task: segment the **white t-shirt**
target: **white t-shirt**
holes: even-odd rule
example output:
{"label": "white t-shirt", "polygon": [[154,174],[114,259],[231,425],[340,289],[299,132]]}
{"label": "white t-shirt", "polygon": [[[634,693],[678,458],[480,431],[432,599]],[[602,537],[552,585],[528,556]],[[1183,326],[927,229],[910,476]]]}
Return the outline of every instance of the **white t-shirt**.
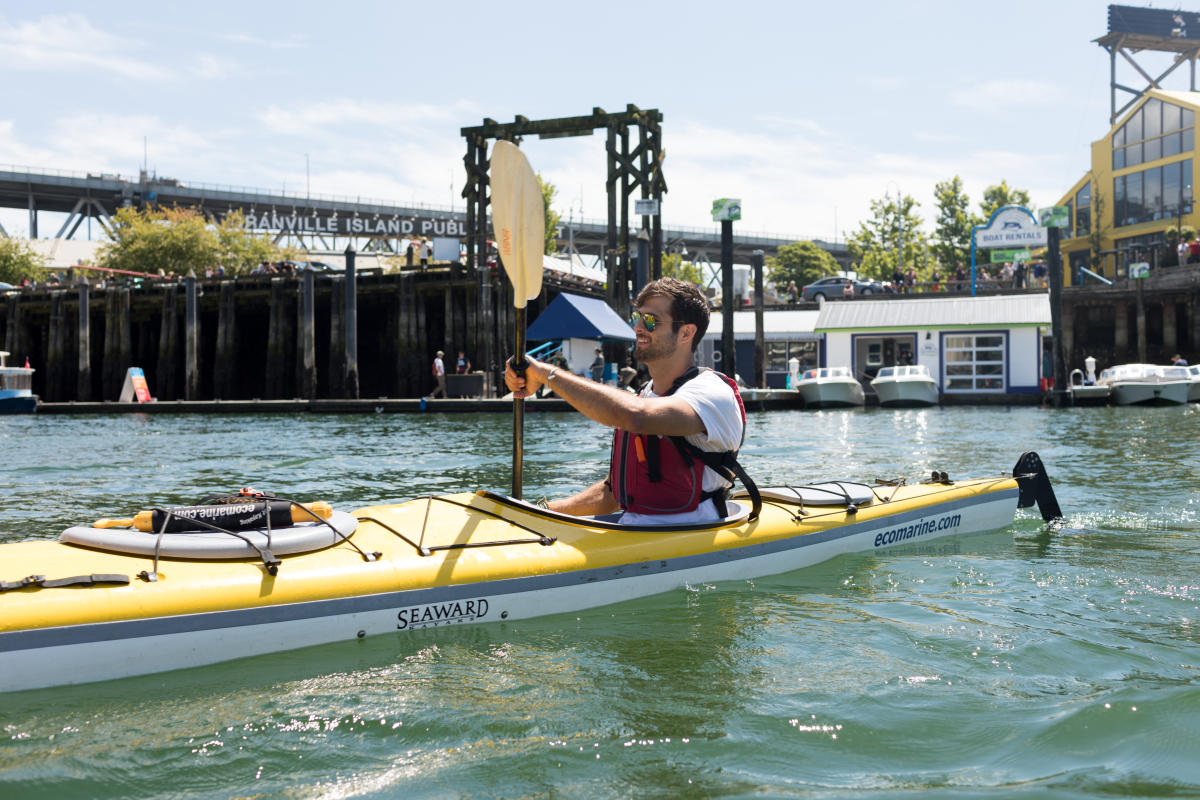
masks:
{"label": "white t-shirt", "polygon": [[[744,425],[738,403],[733,391],[724,380],[711,370],[701,370],[699,375],[682,385],[673,395],[684,400],[693,408],[705,426],[706,432],[685,437],[687,441],[702,450],[714,452],[733,451],[739,449],[742,443]],[[693,511],[674,514],[655,514],[651,515],[627,512],[622,515],[621,522],[627,524],[661,524],[666,525],[711,522],[720,518],[711,500],[705,500]],[[729,482],[707,466],[703,474],[702,490],[710,491],[728,486]],[[652,391],[652,381],[640,392],[643,397],[659,397]]]}
{"label": "white t-shirt", "polygon": [[436,376],[440,376],[445,375],[444,363],[441,357],[435,357],[434,362],[434,370]]}

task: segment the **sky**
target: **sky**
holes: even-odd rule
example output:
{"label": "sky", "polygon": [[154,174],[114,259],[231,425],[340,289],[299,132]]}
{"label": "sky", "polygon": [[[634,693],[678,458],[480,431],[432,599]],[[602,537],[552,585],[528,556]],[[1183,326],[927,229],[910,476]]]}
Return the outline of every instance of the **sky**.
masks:
{"label": "sky", "polygon": [[[68,2],[20,0],[0,6],[0,166],[135,176],[144,164],[158,176],[199,183],[374,199],[463,209],[463,128],[489,117],[501,121],[587,115],[594,106],[617,112],[630,103],[663,113],[664,226],[710,227],[713,199],[740,197],[744,214],[734,229],[844,242],[884,194],[911,194],[932,229],[934,184],[960,175],[975,209],[985,188],[1002,180],[1029,192],[1034,206],[1052,205],[1089,169],[1089,145],[1109,129],[1109,55],[1092,40],[1107,33],[1106,3],[1093,0],[1010,0],[1000,3],[929,0],[820,4],[803,1],[669,2],[360,2]],[[522,146],[535,169],[557,187],[555,208],[565,218],[603,220],[606,206],[604,136],[526,141]],[[28,212],[0,208],[0,223],[13,236],[28,235]],[[38,233],[53,236],[63,216],[42,214]],[[1120,82],[1143,86],[1121,60]],[[1164,85],[1186,89],[1186,66]],[[1160,55],[1145,62],[1156,75],[1169,63]]]}

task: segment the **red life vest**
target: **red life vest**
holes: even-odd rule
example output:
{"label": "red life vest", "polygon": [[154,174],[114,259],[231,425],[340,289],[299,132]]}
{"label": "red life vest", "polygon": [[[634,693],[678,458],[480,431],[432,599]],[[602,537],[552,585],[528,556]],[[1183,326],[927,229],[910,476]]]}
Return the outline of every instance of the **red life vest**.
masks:
{"label": "red life vest", "polygon": [[[684,437],[635,434],[622,430],[615,430],[610,464],[609,483],[614,495],[623,510],[644,514],[673,514],[695,510],[705,500],[714,499],[719,513],[724,517],[726,488],[704,492],[703,479],[705,468],[710,467],[731,483],[738,477],[751,493],[756,518],[760,503],[757,489],[736,460],[737,451],[714,452],[704,451],[687,442]],[[736,383],[724,374],[716,372],[733,390],[743,422],[743,441],[746,421],[745,408]],[[665,396],[671,395],[685,383],[700,374],[699,368],[692,367],[675,382]]]}

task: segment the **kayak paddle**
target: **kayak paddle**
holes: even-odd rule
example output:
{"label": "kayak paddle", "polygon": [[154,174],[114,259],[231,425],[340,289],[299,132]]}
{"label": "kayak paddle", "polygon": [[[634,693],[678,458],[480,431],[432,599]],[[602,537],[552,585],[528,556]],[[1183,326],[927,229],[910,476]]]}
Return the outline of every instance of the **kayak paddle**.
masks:
{"label": "kayak paddle", "polygon": [[[512,285],[515,312],[516,344],[514,368],[520,375],[528,363],[525,358],[526,326],[525,310],[527,302],[541,292],[543,269],[542,260],[545,244],[545,225],[543,199],[539,183],[528,161],[518,147],[509,141],[498,140],[493,149],[490,166],[490,176],[493,234],[504,269]],[[512,497],[521,500],[522,490],[523,427],[524,407],[523,399],[514,398],[514,435]]]}

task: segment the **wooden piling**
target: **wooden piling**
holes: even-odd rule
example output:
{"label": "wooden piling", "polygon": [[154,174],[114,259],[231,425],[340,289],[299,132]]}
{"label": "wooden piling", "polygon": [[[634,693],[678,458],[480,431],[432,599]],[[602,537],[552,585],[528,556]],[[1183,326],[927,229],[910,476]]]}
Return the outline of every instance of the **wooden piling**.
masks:
{"label": "wooden piling", "polygon": [[265,372],[266,376],[265,396],[270,399],[284,399],[291,393],[287,378],[288,345],[291,339],[289,328],[290,315],[287,308],[286,281],[282,278],[273,278],[270,285],[269,322]]}
{"label": "wooden piling", "polygon": [[478,270],[480,303],[484,346],[481,361],[479,368],[485,372],[485,396],[495,396],[495,388],[493,384],[496,377],[495,365],[496,335],[492,282],[489,269],[485,267]]}
{"label": "wooden piling", "polygon": [[100,370],[100,400],[109,401],[116,401],[119,388],[114,388],[115,380],[111,373],[112,367],[112,352],[114,348],[114,342],[115,328],[113,324],[115,313],[113,306],[115,294],[115,290],[110,288],[103,291],[103,339],[101,345]]}
{"label": "wooden piling", "polygon": [[1200,300],[1196,299],[1196,295],[1188,295],[1188,328],[1190,332],[1188,348],[1192,352],[1193,356],[1200,355]]}
{"label": "wooden piling", "polygon": [[184,325],[185,331],[184,360],[185,400],[199,400],[199,326],[197,279],[190,277],[185,280],[185,314]]}
{"label": "wooden piling", "polygon": [[1162,334],[1164,357],[1168,358],[1177,351],[1177,334],[1176,303],[1174,298],[1167,298],[1162,301]]}
{"label": "wooden piling", "polygon": [[[101,373],[102,399],[114,401],[118,399],[123,384],[124,372],[127,363],[121,358],[121,344],[123,315],[119,289],[111,287],[105,291],[104,337]],[[127,315],[125,319],[127,325]]]}
{"label": "wooden piling", "polygon": [[24,326],[20,294],[11,294],[8,299],[6,330],[4,350],[10,353],[13,365],[21,365],[28,356],[27,347],[27,336],[24,331]]}
{"label": "wooden piling", "polygon": [[416,304],[415,281],[412,274],[401,276],[396,315],[398,321],[395,393],[399,397],[424,395],[424,387],[418,382],[421,375],[419,356],[420,348],[416,323]]}
{"label": "wooden piling", "polygon": [[1114,342],[1114,363],[1120,363],[1128,360],[1129,333],[1128,320],[1128,307],[1126,301],[1118,300],[1113,302]]}
{"label": "wooden piling", "polygon": [[232,281],[220,282],[217,335],[213,368],[213,385],[214,397],[218,399],[233,399],[237,397],[236,388],[237,357],[236,344],[236,284]]}
{"label": "wooden piling", "polygon": [[64,298],[66,293],[62,291],[50,292],[49,331],[46,364],[46,399],[52,402],[67,399],[66,356],[67,325]]}
{"label": "wooden piling", "polygon": [[78,287],[78,364],[76,394],[75,399],[86,402],[92,400],[92,394],[90,327],[90,287],[86,281],[81,281]]}
{"label": "wooden piling", "polygon": [[355,250],[349,246],[345,252],[346,274],[345,299],[345,379],[344,396],[348,398],[359,398],[359,381],[357,335],[357,300]]}
{"label": "wooden piling", "polygon": [[300,282],[299,324],[300,332],[298,339],[298,397],[305,399],[312,399],[316,398],[317,377],[315,343],[315,297],[314,275],[312,269],[305,269]]}
{"label": "wooden piling", "polygon": [[178,317],[177,302],[178,286],[174,284],[164,285],[160,327],[158,358],[155,381],[151,388],[152,393],[160,399],[167,400],[178,399],[176,386],[180,356],[178,346]]}
{"label": "wooden piling", "polygon": [[[442,292],[442,296],[444,328],[443,343],[439,348],[445,352],[446,356],[444,360],[446,364],[452,364],[457,354],[456,349],[459,345],[456,337],[455,320],[455,309],[453,299],[453,292],[451,287],[445,286]],[[447,370],[452,372],[452,366]]]}
{"label": "wooden piling", "polygon": [[1139,278],[1136,281],[1136,317],[1137,359],[1138,363],[1146,363],[1147,358],[1146,323],[1143,283],[1145,279]]}
{"label": "wooden piling", "polygon": [[345,279],[337,276],[331,281],[328,361],[326,397],[339,398],[344,397],[345,377],[345,351],[344,336],[345,332],[344,311]]}

